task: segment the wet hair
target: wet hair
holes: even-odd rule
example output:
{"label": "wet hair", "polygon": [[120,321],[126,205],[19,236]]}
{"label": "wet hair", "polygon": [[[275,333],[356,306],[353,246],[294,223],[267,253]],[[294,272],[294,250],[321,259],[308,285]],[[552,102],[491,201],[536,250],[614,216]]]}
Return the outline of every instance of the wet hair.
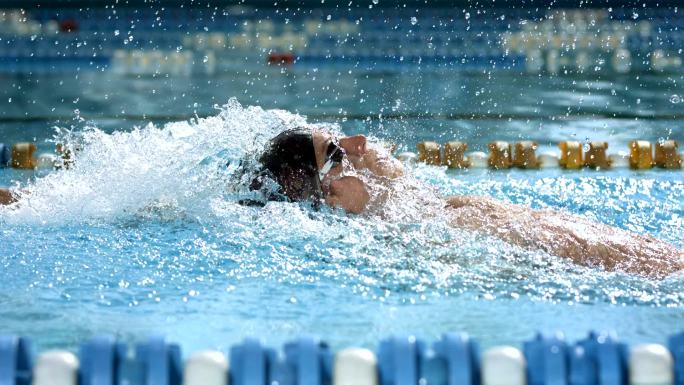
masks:
{"label": "wet hair", "polygon": [[251,181],[250,189],[255,190],[262,189],[266,177],[275,181],[278,185],[277,191],[265,192],[267,200],[292,201],[312,201],[317,208],[322,198],[318,169],[313,141],[312,130],[299,128],[285,131],[269,141],[264,152],[258,159],[262,166],[260,174]]}

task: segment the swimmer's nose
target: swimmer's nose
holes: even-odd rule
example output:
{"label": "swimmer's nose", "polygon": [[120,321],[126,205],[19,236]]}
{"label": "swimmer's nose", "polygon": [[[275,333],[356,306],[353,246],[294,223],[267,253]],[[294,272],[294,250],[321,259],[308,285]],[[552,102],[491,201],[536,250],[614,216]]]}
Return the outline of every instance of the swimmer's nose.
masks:
{"label": "swimmer's nose", "polygon": [[339,140],[340,145],[345,151],[349,155],[360,156],[366,153],[366,145],[367,141],[365,136],[361,135],[355,135],[357,136],[344,137]]}

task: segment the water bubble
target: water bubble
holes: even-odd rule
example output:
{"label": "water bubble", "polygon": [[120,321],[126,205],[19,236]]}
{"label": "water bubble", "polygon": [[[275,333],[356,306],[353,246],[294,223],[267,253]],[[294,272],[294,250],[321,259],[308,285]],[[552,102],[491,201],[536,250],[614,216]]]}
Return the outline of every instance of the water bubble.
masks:
{"label": "water bubble", "polygon": [[410,21],[412,25],[416,25],[418,21],[416,17],[414,16],[415,17],[411,17]]}
{"label": "water bubble", "polygon": [[379,0],[372,0],[372,2],[375,6],[376,5],[379,3]]}
{"label": "water bubble", "polygon": [[330,21],[332,17],[331,17],[330,13],[328,16],[327,14],[326,20]]}
{"label": "water bubble", "polygon": [[465,19],[468,20],[470,19],[470,14],[471,13],[467,12],[465,14]]}
{"label": "water bubble", "polygon": [[676,94],[673,94],[669,99],[672,104],[678,104],[683,102],[683,101],[682,97]]}
{"label": "water bubble", "polygon": [[118,29],[114,31],[114,36],[118,36],[120,35],[120,31]]}

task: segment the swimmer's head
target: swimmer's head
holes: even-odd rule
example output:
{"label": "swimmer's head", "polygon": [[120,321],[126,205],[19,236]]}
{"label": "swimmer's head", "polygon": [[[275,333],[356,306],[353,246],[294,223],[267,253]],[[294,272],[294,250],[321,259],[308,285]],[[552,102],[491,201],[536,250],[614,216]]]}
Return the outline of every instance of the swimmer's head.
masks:
{"label": "swimmer's head", "polygon": [[[320,184],[319,173],[314,146],[312,131],[308,129],[295,129],[285,131],[270,140],[264,152],[259,159],[263,167],[264,174],[274,180],[280,186],[276,194],[269,194],[267,200],[312,201],[317,206],[323,197]],[[262,178],[258,177],[252,183],[252,189],[258,189],[262,187]]]}
{"label": "swimmer's head", "polygon": [[[263,173],[279,184],[276,193],[267,193],[267,200],[312,201],[316,207],[322,202],[351,213],[361,213],[366,209],[370,199],[368,178],[395,178],[403,174],[400,164],[390,158],[381,156],[375,149],[367,147],[366,136],[360,135],[347,137],[339,136],[325,130],[301,128],[282,132],[272,139],[259,159],[263,168]],[[252,183],[251,189],[262,189],[263,177],[258,177]]]}

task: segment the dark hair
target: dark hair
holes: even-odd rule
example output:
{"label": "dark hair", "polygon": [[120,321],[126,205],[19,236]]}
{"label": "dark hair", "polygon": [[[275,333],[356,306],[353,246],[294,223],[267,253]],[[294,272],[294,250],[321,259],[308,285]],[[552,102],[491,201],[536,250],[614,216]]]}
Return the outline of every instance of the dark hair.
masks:
{"label": "dark hair", "polygon": [[249,189],[257,190],[262,188],[265,177],[271,178],[278,184],[279,188],[277,192],[266,193],[266,199],[271,200],[305,201],[310,200],[317,206],[320,202],[322,195],[312,134],[312,130],[300,128],[284,131],[269,141],[264,152],[259,158],[262,168],[260,175],[253,179]]}

